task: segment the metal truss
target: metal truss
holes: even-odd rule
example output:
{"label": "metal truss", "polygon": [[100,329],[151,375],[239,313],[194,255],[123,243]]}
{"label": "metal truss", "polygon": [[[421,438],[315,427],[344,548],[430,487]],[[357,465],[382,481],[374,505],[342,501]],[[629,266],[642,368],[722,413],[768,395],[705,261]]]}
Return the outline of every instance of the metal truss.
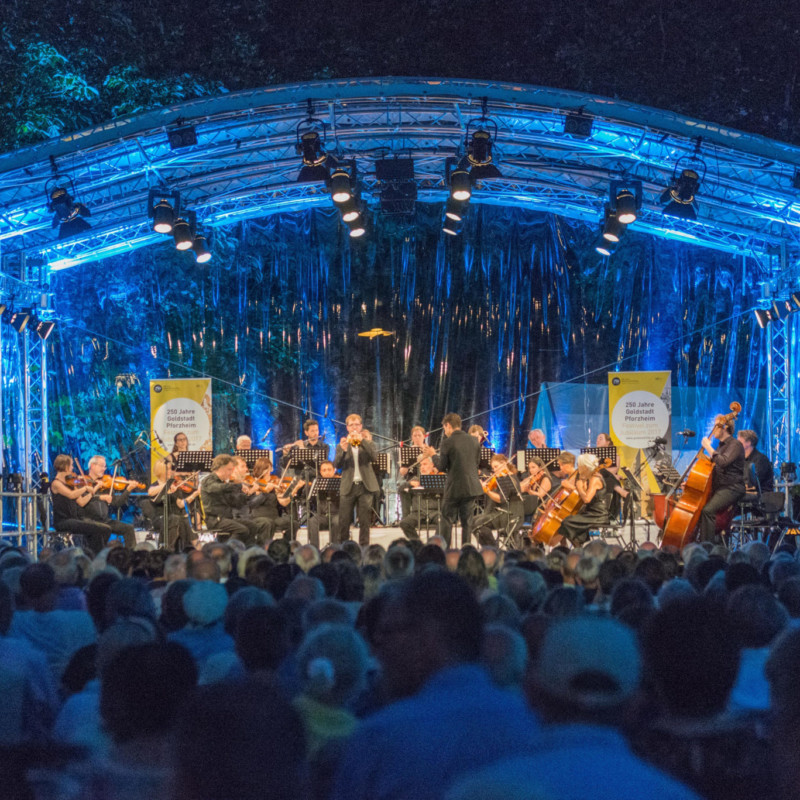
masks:
{"label": "metal truss", "polygon": [[[800,251],[800,204],[792,185],[795,169],[800,167],[800,148],[669,113],[586,95],[511,84],[430,79],[384,78],[280,86],[197,100],[117,121],[0,157],[0,253],[23,253],[56,269],[93,261],[160,241],[147,220],[146,197],[150,187],[163,183],[178,192],[204,225],[214,226],[330,202],[322,186],[295,183],[301,162],[295,150],[297,125],[306,118],[308,99],[327,124],[327,152],[356,161],[367,202],[377,193],[374,161],[391,153],[414,159],[419,202],[440,203],[445,197],[444,160],[462,148],[468,120],[480,116],[482,97],[498,127],[495,156],[504,178],[479,182],[471,202],[530,207],[594,223],[600,221],[612,178],[643,181],[643,209],[632,229],[726,251],[761,257],[781,246],[795,259]],[[50,157],[75,181],[79,200],[92,208],[92,230],[68,240],[57,242],[45,204],[44,185],[51,174]],[[698,220],[688,221],[663,216],[659,199],[679,158],[694,154],[698,139],[708,171],[698,194]],[[198,145],[170,151],[165,131],[178,122],[196,126]],[[592,136],[581,138],[563,133],[564,114],[578,109],[593,118]]]}
{"label": "metal truss", "polygon": [[791,346],[793,317],[791,316],[779,322],[772,322],[768,325],[769,345],[768,358],[767,427],[772,433],[772,462],[777,466],[784,462],[791,461],[793,425],[792,421],[793,411],[791,404],[792,387],[789,367],[792,360]]}

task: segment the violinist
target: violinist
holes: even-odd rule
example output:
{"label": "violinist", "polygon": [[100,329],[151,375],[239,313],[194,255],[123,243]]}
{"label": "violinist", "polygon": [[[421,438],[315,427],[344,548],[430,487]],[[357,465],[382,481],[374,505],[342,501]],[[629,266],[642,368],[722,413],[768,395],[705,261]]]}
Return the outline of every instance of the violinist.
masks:
{"label": "violinist", "polygon": [[524,504],[517,493],[510,498],[504,496],[497,482],[499,476],[510,476],[518,492],[520,487],[515,468],[504,454],[495,453],[491,459],[492,477],[483,483],[483,488],[489,502],[485,511],[472,518],[469,528],[470,536],[475,534],[481,546],[494,546],[496,542],[492,533],[494,529],[513,537],[524,519]]}
{"label": "violinist", "polygon": [[148,494],[153,505],[158,512],[163,511],[165,501],[169,503],[169,529],[167,534],[163,536],[163,515],[159,513],[154,517],[153,522],[156,529],[162,536],[166,548],[172,550],[188,545],[194,539],[192,527],[186,512],[188,507],[199,495],[199,488],[187,494],[183,491],[182,484],[186,479],[177,478],[173,475],[172,464],[166,459],[155,463],[153,470],[155,480],[148,489]]}
{"label": "violinist", "polygon": [[281,510],[289,508],[293,498],[303,485],[303,481],[291,481],[291,487],[282,485],[279,476],[271,476],[272,463],[269,457],[261,457],[256,460],[253,470],[253,476],[257,490],[248,500],[247,504],[240,513],[248,510],[252,518],[268,523],[269,527],[267,538],[274,538],[276,531],[281,531],[284,538],[292,538],[297,526],[296,515]]}
{"label": "violinist", "polygon": [[79,517],[108,526],[113,533],[122,536],[126,547],[133,548],[135,544],[135,531],[132,525],[110,517],[110,508],[123,509],[128,505],[131,482],[124,479],[119,479],[127,486],[121,491],[115,492],[113,486],[106,491],[102,487],[102,480],[106,472],[106,458],[100,455],[95,455],[89,461],[86,477],[89,487],[92,491],[92,496],[87,504],[79,509]]}
{"label": "violinist", "polygon": [[[724,415],[718,415],[715,419],[715,424],[710,437],[704,437],[701,443],[713,463],[713,470],[711,478],[711,496],[701,511],[699,527],[699,540],[713,542],[716,536],[716,515],[737,503],[746,493],[744,477],[745,453],[742,442],[733,436],[733,423]],[[719,442],[717,449],[713,447],[711,438],[716,438]]]}
{"label": "violinist", "polygon": [[528,475],[521,481],[520,488],[523,498],[525,516],[535,514],[543,499],[548,496],[552,488],[552,480],[543,460],[536,455],[527,463]]}
{"label": "violinist", "polygon": [[[241,480],[244,478],[241,465],[232,455],[221,454],[215,457],[211,465],[211,472],[203,480],[200,487],[202,503],[205,511],[207,526],[210,530],[220,531],[238,539],[248,545],[256,541],[261,542],[266,538],[271,527],[268,521],[247,517],[235,518],[237,510],[246,505],[249,498],[258,490],[254,487],[243,487]],[[239,481],[233,479],[235,471],[239,477]]]}
{"label": "violinist", "polygon": [[[398,485],[398,492],[400,496],[401,503],[402,517],[405,518],[411,514],[412,498],[410,491],[411,487],[409,481],[418,476],[420,471],[420,462],[415,465],[401,466],[399,469],[400,474],[404,480]],[[414,426],[411,430],[411,440],[408,446],[423,448],[425,444],[426,430],[421,426]]]}
{"label": "violinist", "polygon": [[342,438],[337,446],[334,461],[334,467],[341,470],[340,505],[340,515],[338,536],[335,541],[340,542],[350,538],[350,528],[354,507],[356,507],[359,525],[359,544],[365,546],[369,544],[373,496],[381,490],[371,463],[376,460],[377,451],[368,432],[363,429],[362,418],[357,414],[350,414],[345,419],[348,435]]}
{"label": "violinist", "polygon": [[80,512],[92,499],[94,495],[92,489],[73,474],[73,460],[69,455],[61,454],[54,459],[53,466],[56,473],[50,485],[53,506],[54,528],[57,532],[65,532],[84,537],[89,548],[96,554],[104,547],[112,531],[108,525],[85,518],[81,518]]}
{"label": "violinist", "polygon": [[[316,502],[316,508],[314,512],[309,514],[308,525],[308,537],[311,544],[319,548],[319,533],[322,528],[333,532],[337,530],[339,523],[339,497],[325,498],[318,496],[312,499]],[[334,466],[331,461],[323,461],[320,465],[320,478],[332,478],[336,477]]]}
{"label": "violinist", "polygon": [[588,541],[590,531],[597,526],[608,523],[608,514],[605,483],[598,472],[599,460],[594,454],[585,453],[578,456],[576,472],[561,481],[561,488],[576,492],[583,504],[582,508],[577,513],[567,517],[563,521],[558,532],[576,547]]}
{"label": "violinist", "polygon": [[[174,464],[174,455],[179,452],[189,452],[189,437],[183,432],[178,432],[173,438],[172,459]],[[201,510],[198,500],[199,492],[193,494],[193,499],[187,503],[189,513],[194,525],[199,528],[201,525]],[[174,477],[180,481],[188,478],[191,474],[184,471],[174,472]],[[192,492],[197,484],[195,479]],[[183,501],[187,502],[185,496]]]}
{"label": "violinist", "polygon": [[[398,524],[408,539],[419,539],[418,528],[424,526],[438,525],[439,515],[437,504],[430,505],[429,500],[420,489],[420,480],[418,476],[414,476],[408,482],[411,495],[411,508],[410,513],[402,518]],[[432,475],[437,473],[431,458],[423,458],[419,465],[419,475]]]}

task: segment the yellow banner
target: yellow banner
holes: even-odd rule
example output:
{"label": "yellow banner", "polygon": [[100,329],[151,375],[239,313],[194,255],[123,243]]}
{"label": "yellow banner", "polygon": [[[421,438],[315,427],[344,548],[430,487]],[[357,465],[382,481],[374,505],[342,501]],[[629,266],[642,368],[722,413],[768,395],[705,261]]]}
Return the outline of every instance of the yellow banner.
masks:
{"label": "yellow banner", "polygon": [[188,439],[188,450],[212,450],[212,394],[210,377],[199,379],[177,379],[155,380],[150,382],[151,455],[151,472],[154,464],[173,451],[176,435],[185,434]]}
{"label": "yellow banner", "polygon": [[656,451],[656,439],[667,440],[661,445],[668,454],[671,450],[671,372],[667,371],[649,372],[608,372],[609,400],[609,424],[612,440],[617,448],[618,465],[628,467],[644,488],[654,492],[660,491],[651,467]]}

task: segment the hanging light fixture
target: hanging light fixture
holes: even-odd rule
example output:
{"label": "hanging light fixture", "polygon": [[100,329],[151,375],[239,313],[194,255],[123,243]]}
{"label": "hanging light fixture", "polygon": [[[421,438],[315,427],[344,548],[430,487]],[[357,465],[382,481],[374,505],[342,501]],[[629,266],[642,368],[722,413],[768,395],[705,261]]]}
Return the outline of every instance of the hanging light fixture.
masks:
{"label": "hanging light fixture", "polygon": [[605,205],[604,218],[602,229],[602,238],[611,243],[618,243],[625,231],[626,226],[620,220],[618,214],[613,211],[609,205]]}
{"label": "hanging light fixture", "polygon": [[194,237],[191,248],[195,255],[196,263],[206,263],[211,260],[212,255],[207,242],[206,236],[202,233],[197,233]]}
{"label": "hanging light fixture", "polygon": [[148,194],[148,216],[152,221],[152,227],[155,232],[166,234],[172,233],[175,218],[180,215],[180,193],[162,186],[150,190]]}
{"label": "hanging light fixture", "polygon": [[690,220],[695,220],[697,216],[696,196],[706,175],[707,166],[700,156],[701,138],[697,138],[693,155],[680,158],[675,164],[670,184],[661,194],[660,201],[664,206],[663,213],[667,215]]}
{"label": "hanging light fixture", "polygon": [[296,132],[296,152],[302,157],[302,165],[296,182],[302,183],[323,182],[327,184],[330,177],[329,158],[326,154],[326,144],[325,140],[326,124],[321,120],[314,117],[313,101],[309,98],[307,102],[307,118],[297,125]]}
{"label": "hanging light fixture", "polygon": [[642,205],[642,182],[637,180],[612,180],[609,187],[609,207],[622,225],[629,225],[637,220],[638,212]]}

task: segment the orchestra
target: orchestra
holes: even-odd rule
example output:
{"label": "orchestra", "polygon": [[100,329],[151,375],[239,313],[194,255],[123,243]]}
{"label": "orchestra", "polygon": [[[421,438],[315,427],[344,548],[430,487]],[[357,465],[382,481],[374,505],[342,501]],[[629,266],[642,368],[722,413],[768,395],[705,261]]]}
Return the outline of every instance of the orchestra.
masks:
{"label": "orchestra", "polygon": [[[55,530],[83,541],[96,553],[115,535],[131,547],[135,542],[134,526],[118,517],[133,503],[138,504],[167,549],[190,546],[202,530],[240,539],[244,544],[264,543],[279,535],[294,541],[305,527],[309,542],[319,547],[321,530],[327,530],[332,544],[349,540],[355,516],[359,545],[369,545],[375,500],[383,490],[384,467],[378,469],[378,447],[359,414],[349,414],[345,421],[346,433],[338,440],[332,462],[317,419],[304,420],[301,437],[275,450],[280,471],[274,474],[270,450],[252,450],[252,438],[243,435],[236,438],[236,450],[255,459],[251,473],[243,457],[221,453],[206,463],[206,471],[176,473],[173,465],[176,454],[189,451],[189,436],[181,430],[173,436],[171,452],[153,463],[153,481],[148,487],[116,473],[108,474],[105,456],[93,454],[84,475],[77,461],[65,454],[56,456],[50,489]],[[531,429],[518,456],[521,475],[510,457],[495,452],[482,479],[479,467],[487,465],[487,431],[476,423],[463,432],[458,414],[448,413],[442,422],[438,449],[428,443],[429,433],[421,424],[410,428],[410,442],[393,442],[386,450],[405,446],[402,464],[397,452],[396,470],[398,511],[394,522],[408,539],[419,539],[421,529],[433,529],[450,545],[453,527],[459,523],[462,545],[476,539],[480,546],[523,546],[517,532],[524,528],[526,539],[549,547],[562,543],[579,546],[608,525],[620,524],[628,514],[621,504],[632,488],[613,461],[602,462],[593,452],[574,453],[547,446],[547,434],[540,428]],[[737,507],[747,493],[754,495],[774,491],[775,480],[770,460],[757,449],[759,438],[754,430],[735,431],[736,412],[717,416],[697,456],[679,483],[671,488],[656,516],[661,546],[680,548],[690,541],[723,542]],[[443,474],[443,489],[425,491],[420,476]],[[615,447],[607,432],[595,438],[595,449]],[[322,479],[323,492],[312,490],[317,479]]]}

